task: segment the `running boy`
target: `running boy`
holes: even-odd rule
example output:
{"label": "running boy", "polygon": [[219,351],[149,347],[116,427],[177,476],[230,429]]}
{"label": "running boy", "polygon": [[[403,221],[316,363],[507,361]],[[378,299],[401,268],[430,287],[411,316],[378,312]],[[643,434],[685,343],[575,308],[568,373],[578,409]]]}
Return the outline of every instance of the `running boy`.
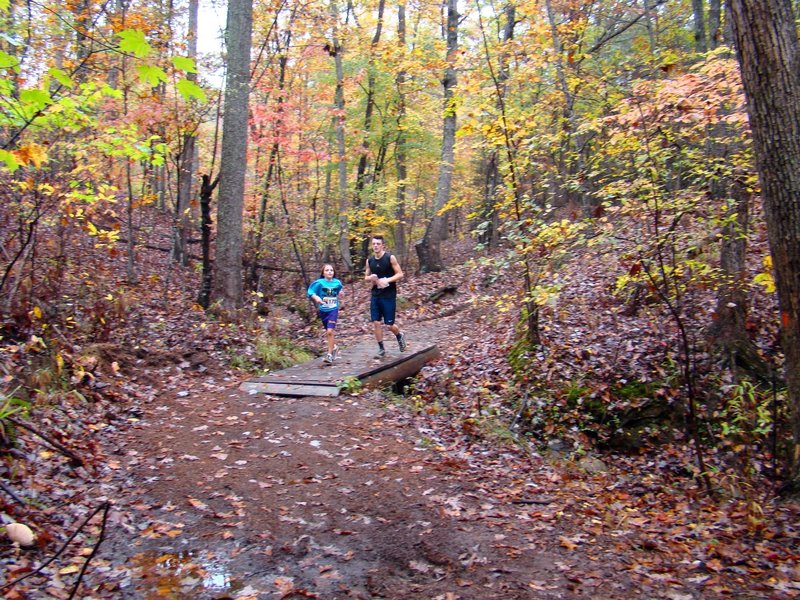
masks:
{"label": "running boy", "polygon": [[379,347],[376,358],[383,358],[386,354],[383,339],[382,319],[396,338],[401,352],[406,350],[406,338],[395,323],[397,288],[396,282],[405,276],[395,256],[385,250],[385,244],[383,236],[377,235],[372,237],[372,248],[374,255],[367,259],[366,266],[365,281],[372,283],[370,309],[374,330],[375,338]]}
{"label": "running boy", "polygon": [[321,277],[312,283],[308,288],[307,295],[318,306],[320,319],[326,332],[327,352],[324,357],[325,363],[332,364],[338,353],[338,348],[335,343],[335,332],[340,304],[340,296],[344,286],[341,281],[335,278],[335,270],[332,264],[324,264],[321,273]]}

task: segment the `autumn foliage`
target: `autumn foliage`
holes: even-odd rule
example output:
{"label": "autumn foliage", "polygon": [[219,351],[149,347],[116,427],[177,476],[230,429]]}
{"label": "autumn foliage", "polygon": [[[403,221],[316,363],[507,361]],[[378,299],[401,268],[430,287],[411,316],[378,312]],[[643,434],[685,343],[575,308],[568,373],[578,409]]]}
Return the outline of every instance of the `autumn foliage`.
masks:
{"label": "autumn foliage", "polygon": [[[782,574],[769,583],[766,565],[748,563],[749,575],[780,598],[796,594],[796,524],[788,523],[796,507],[781,505],[791,438],[775,286],[739,69],[729,43],[698,53],[686,4],[556,1],[462,5],[455,95],[444,107],[441,78],[447,66],[443,16],[436,5],[255,2],[241,276],[246,302],[232,311],[218,298],[199,300],[203,277],[212,277],[217,225],[213,218],[202,235],[201,203],[213,214],[223,199],[200,184],[226,177],[219,156],[224,53],[192,50],[189,2],[160,3],[42,2],[28,5],[0,0],[0,101],[0,476],[0,514],[52,532],[38,540],[37,552],[52,553],[78,518],[53,518],[54,489],[42,489],[35,504],[28,503],[33,480],[52,466],[55,480],[90,478],[110,459],[93,433],[128,426],[154,407],[149,403],[179,383],[152,380],[147,372],[162,361],[177,367],[176,381],[200,364],[234,381],[316,352],[317,338],[303,292],[323,261],[331,261],[348,284],[360,278],[371,232],[384,232],[409,277],[402,284],[400,316],[410,326],[464,314],[445,340],[446,353],[400,392],[409,417],[429,425],[438,447],[495,452],[567,460],[566,474],[553,476],[577,498],[583,459],[621,461],[632,476],[612,483],[608,473],[585,485],[596,495],[590,512],[631,502],[636,543],[655,557],[635,568],[658,570],[657,553],[701,552],[692,520],[713,522],[721,537],[702,542],[709,588],[722,595],[747,590],[747,579],[730,576],[747,552],[763,551]],[[435,218],[443,219],[444,272],[416,276],[415,245]],[[444,206],[435,208],[444,116],[458,119],[452,187]],[[574,530],[562,536],[564,549],[586,541]],[[367,302],[359,288],[350,303]],[[200,22],[222,18],[204,11]]]}

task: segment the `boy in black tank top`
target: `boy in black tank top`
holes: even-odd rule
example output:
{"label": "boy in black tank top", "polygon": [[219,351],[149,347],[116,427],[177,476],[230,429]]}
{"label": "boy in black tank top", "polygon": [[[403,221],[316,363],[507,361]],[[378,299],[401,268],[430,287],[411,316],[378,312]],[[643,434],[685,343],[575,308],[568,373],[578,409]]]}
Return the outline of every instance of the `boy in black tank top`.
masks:
{"label": "boy in black tank top", "polygon": [[370,306],[371,320],[373,324],[375,337],[379,347],[376,358],[383,358],[386,354],[383,339],[382,320],[396,337],[400,351],[404,352],[406,348],[405,336],[395,323],[397,288],[396,282],[403,278],[404,274],[395,256],[385,251],[385,243],[383,237],[378,235],[372,238],[373,255],[366,260],[366,267],[365,280],[372,285]]}

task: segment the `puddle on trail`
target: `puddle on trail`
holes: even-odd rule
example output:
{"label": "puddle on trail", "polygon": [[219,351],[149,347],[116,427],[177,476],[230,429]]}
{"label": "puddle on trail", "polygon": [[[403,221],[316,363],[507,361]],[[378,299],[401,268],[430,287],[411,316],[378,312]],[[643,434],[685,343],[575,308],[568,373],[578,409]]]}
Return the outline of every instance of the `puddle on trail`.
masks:
{"label": "puddle on trail", "polygon": [[216,557],[212,557],[207,553],[201,556],[199,552],[187,551],[178,553],[167,553],[147,552],[136,555],[133,559],[134,566],[141,571],[141,576],[136,583],[136,587],[142,592],[144,598],[179,598],[194,597],[204,592],[209,592],[231,594],[243,588],[243,584],[232,578],[225,564]]}

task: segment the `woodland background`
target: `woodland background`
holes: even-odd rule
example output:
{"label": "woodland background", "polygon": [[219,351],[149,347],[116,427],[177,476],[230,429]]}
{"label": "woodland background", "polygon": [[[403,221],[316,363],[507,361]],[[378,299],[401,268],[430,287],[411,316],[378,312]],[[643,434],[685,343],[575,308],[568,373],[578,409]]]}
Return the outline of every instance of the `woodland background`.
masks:
{"label": "woodland background", "polygon": [[514,444],[561,445],[580,452],[677,453],[689,478],[705,495],[737,504],[753,536],[770,530],[769,505],[794,482],[793,408],[785,382],[781,322],[752,137],[728,13],[718,1],[521,0],[517,2],[239,2],[229,6],[227,39],[218,52],[197,53],[198,1],[72,0],[64,2],[2,0],[0,48],[0,240],[0,348],[3,511],[17,516],[26,455],[14,449],[31,432],[68,452],[83,445],[55,414],[103,410],[137,395],[121,381],[147,356],[193,356],[201,350],[244,376],[316,353],[315,336],[297,331],[314,321],[303,290],[328,260],[348,284],[361,278],[370,235],[382,232],[406,272],[401,318],[435,317],[442,296],[448,311],[479,307],[504,319],[489,333],[481,323],[463,325],[492,346],[470,360],[474,370],[458,378],[440,364],[407,391],[414,402],[460,406],[450,417],[466,437],[485,435],[499,421],[512,424]]}

